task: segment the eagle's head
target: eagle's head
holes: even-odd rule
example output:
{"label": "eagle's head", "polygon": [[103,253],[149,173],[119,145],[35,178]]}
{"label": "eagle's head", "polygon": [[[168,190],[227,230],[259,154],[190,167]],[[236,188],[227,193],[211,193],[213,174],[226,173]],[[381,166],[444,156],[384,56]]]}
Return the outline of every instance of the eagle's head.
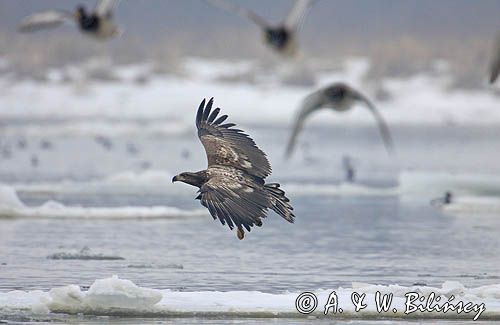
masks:
{"label": "eagle's head", "polygon": [[187,184],[195,186],[200,187],[202,186],[206,179],[204,174],[199,172],[184,172],[177,175],[172,178],[172,183],[176,182],[177,181],[183,182]]}

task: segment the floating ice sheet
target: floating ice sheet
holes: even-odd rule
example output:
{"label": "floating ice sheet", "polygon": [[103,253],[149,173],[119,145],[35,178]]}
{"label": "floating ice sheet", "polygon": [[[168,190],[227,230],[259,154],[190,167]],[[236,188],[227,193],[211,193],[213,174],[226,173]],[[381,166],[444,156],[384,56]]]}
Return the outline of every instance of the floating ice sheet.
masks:
{"label": "floating ice sheet", "polygon": [[[227,315],[237,317],[306,317],[297,311],[296,302],[300,292],[267,293],[255,291],[241,291],[219,292],[210,291],[194,292],[183,292],[167,290],[158,290],[139,287],[130,281],[114,277],[96,280],[87,291],[82,291],[78,285],[71,285],[53,289],[49,291],[15,291],[0,293],[0,313],[8,311],[28,311],[34,314],[60,313],[71,314],[98,315],[143,316],[180,316]],[[500,319],[500,284],[484,286],[476,288],[466,288],[459,282],[447,281],[440,287],[417,286],[407,287],[396,285],[376,285],[364,283],[353,283],[351,288],[338,288],[330,290],[320,289],[311,292],[317,297],[317,308],[309,315],[321,317],[366,318],[374,319],[392,317],[430,318],[451,319],[472,319],[478,312],[460,313],[451,311],[445,312],[417,312],[405,315],[407,294],[411,292],[427,298],[433,293],[436,297],[440,297],[442,302],[450,301],[456,304],[460,301],[480,305],[484,304],[485,309],[480,315],[480,319]],[[375,301],[376,295],[392,294],[392,301],[390,311],[378,313]],[[338,308],[342,308],[342,313],[332,314],[324,315],[324,307],[332,296],[334,291]],[[353,292],[363,295],[366,307],[358,312],[354,312],[354,305],[351,299]]]}

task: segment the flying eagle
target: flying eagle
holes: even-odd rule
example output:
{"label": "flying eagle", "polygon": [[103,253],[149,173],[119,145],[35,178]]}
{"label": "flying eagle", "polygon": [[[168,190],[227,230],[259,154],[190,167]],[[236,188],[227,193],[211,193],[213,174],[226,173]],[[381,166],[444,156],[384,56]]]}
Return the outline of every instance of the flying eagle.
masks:
{"label": "flying eagle", "polygon": [[500,73],[500,32],[499,32],[495,41],[493,52],[493,54],[490,66],[490,77],[489,81],[491,85],[492,84],[496,81],[497,78]]}
{"label": "flying eagle", "polygon": [[339,112],[351,109],[356,103],[360,102],[367,106],[370,111],[374,116],[378,125],[385,146],[388,152],[392,154],[393,148],[393,142],[388,128],[383,118],[369,99],[359,92],[346,84],[342,83],[335,83],[331,85],[320,89],[307,96],[303,101],[293,126],[293,130],[286,151],[286,155],[289,156],[292,154],[298,135],[302,129],[305,121],[312,113],[323,108],[329,108]]}
{"label": "flying eagle", "polygon": [[24,18],[17,29],[21,32],[30,32],[57,27],[66,22],[74,22],[80,30],[88,35],[93,36],[98,39],[106,39],[111,38],[120,34],[119,28],[115,24],[113,18],[113,11],[115,4],[115,0],[100,0],[92,12],[87,12],[86,8],[82,5],[78,6],[74,12],[63,10],[51,10],[35,13]]}
{"label": "flying eagle", "polygon": [[284,21],[279,24],[275,25],[269,23],[263,18],[254,12],[244,8],[234,3],[223,0],[206,0],[210,3],[224,10],[232,12],[255,23],[263,32],[265,42],[271,49],[284,56],[295,56],[298,52],[297,35],[308,9],[314,4],[315,0],[297,0],[289,12]]}
{"label": "flying eagle", "polygon": [[267,210],[271,209],[290,223],[294,222],[293,208],[290,204],[288,199],[278,183],[265,183],[265,178],[271,174],[271,167],[265,153],[257,147],[254,141],[240,129],[232,128],[236,125],[232,123],[224,123],[228,116],[224,115],[218,117],[221,108],[215,108],[212,112],[213,98],[205,105],[205,99],[200,103],[196,118],[196,124],[198,131],[198,136],[205,149],[208,162],[208,169],[196,172],[184,172],[172,178],[172,182],[180,181],[199,188],[197,199],[208,209],[214,220],[218,218],[223,225],[227,224],[231,230],[237,227],[237,236],[240,240],[244,238],[244,229],[250,231],[252,226],[262,226],[262,219],[266,217]]}

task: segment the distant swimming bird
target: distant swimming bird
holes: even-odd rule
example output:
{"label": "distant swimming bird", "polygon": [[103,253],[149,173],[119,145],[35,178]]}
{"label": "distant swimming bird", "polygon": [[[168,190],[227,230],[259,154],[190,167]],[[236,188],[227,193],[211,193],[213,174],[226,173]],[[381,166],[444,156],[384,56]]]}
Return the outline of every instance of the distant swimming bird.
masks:
{"label": "distant swimming bird", "polygon": [[84,6],[80,5],[73,13],[65,10],[52,10],[35,13],[24,18],[21,22],[18,29],[21,32],[30,32],[57,27],[66,22],[75,22],[77,26],[81,31],[98,39],[107,39],[119,35],[119,29],[115,24],[113,18],[113,11],[116,1],[114,0],[100,0],[92,12],[88,12]]}
{"label": "distant swimming bird", "polygon": [[250,20],[258,26],[263,32],[265,42],[268,46],[279,54],[286,56],[295,56],[298,52],[297,33],[301,26],[308,9],[314,4],[315,0],[297,0],[289,12],[284,21],[279,24],[275,25],[269,23],[263,18],[254,12],[229,1],[221,0],[206,0],[210,3],[224,10],[236,13],[239,16]]}
{"label": "distant swimming bird", "polygon": [[294,222],[293,209],[279,183],[265,183],[265,178],[271,174],[271,167],[264,152],[259,149],[251,138],[241,130],[233,128],[236,124],[230,123],[222,123],[227,119],[227,115],[218,116],[220,108],[212,110],[213,98],[205,105],[205,99],[200,103],[196,118],[196,125],[198,129],[198,136],[205,149],[208,161],[208,169],[196,172],[184,172],[174,177],[171,182],[180,181],[198,187],[200,193],[196,198],[207,208],[214,219],[218,218],[223,225],[227,223],[230,229],[237,228],[237,236],[240,240],[244,238],[244,227],[248,232],[255,225],[260,227],[268,209],[272,209],[290,223]]}
{"label": "distant swimming bird", "polygon": [[451,204],[453,200],[453,195],[451,191],[446,191],[444,197],[438,198],[431,200],[430,204],[433,206],[440,207]]}
{"label": "distant swimming bird", "polygon": [[498,77],[500,73],[500,32],[499,32],[496,39],[494,46],[493,54],[490,66],[490,77],[489,81],[492,85],[495,82]]}
{"label": "distant swimming bird", "polygon": [[388,128],[384,120],[371,101],[358,91],[343,83],[335,83],[331,85],[320,89],[307,96],[303,101],[301,107],[294,123],[293,130],[286,151],[286,155],[289,156],[292,154],[298,135],[302,129],[305,121],[312,113],[323,108],[329,108],[339,112],[351,109],[355,104],[360,102],[367,106],[370,111],[374,116],[376,120],[386,148],[390,154],[393,150],[393,142]]}

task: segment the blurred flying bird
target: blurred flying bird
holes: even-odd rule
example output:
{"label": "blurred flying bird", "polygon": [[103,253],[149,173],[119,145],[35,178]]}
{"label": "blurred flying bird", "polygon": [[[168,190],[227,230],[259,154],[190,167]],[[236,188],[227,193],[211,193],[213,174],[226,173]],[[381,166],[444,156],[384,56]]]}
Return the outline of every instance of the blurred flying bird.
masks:
{"label": "blurred flying bird", "polygon": [[495,41],[494,47],[492,55],[492,58],[490,66],[490,77],[489,81],[492,85],[495,82],[500,72],[500,32],[499,32]]}
{"label": "blurred flying bird", "polygon": [[263,33],[265,42],[271,49],[284,56],[292,57],[298,54],[297,34],[302,24],[308,9],[313,5],[316,0],[297,0],[289,12],[284,21],[276,25],[268,23],[266,20],[251,10],[244,8],[234,3],[224,0],[206,0],[210,3],[224,10],[233,12],[243,18],[248,19],[260,27]]}
{"label": "blurred flying bird", "polygon": [[314,112],[324,108],[329,108],[339,112],[351,109],[355,104],[360,102],[367,106],[370,111],[374,116],[378,125],[385,146],[388,152],[392,154],[393,148],[393,142],[388,128],[384,120],[371,101],[358,91],[343,83],[335,83],[331,85],[320,89],[312,93],[305,98],[302,103],[294,124],[292,133],[286,151],[286,156],[290,157],[293,152],[297,137],[301,130],[306,119]]}
{"label": "blurred flying bird", "polygon": [[265,183],[265,178],[271,174],[271,167],[264,152],[259,149],[251,138],[241,130],[234,128],[235,124],[231,123],[222,123],[227,119],[227,115],[218,116],[220,108],[212,110],[213,98],[205,105],[205,99],[200,103],[196,118],[196,124],[198,131],[198,136],[205,149],[208,162],[208,169],[196,172],[184,172],[174,177],[171,182],[180,181],[199,188],[197,199],[207,208],[214,219],[218,218],[223,225],[227,224],[230,229],[237,228],[237,236],[240,240],[244,238],[244,228],[249,232],[254,225],[262,227],[262,218],[266,217],[268,208],[272,210],[289,222],[293,223],[295,217],[288,199],[278,183]]}
{"label": "blurred flying bird", "polygon": [[74,22],[81,31],[98,39],[107,39],[119,35],[120,32],[113,19],[113,11],[116,1],[114,0],[100,0],[97,4],[92,12],[88,12],[83,5],[78,6],[74,12],[70,12],[65,10],[50,10],[37,13],[25,17],[21,22],[18,29],[21,32],[30,32],[57,27],[66,22]]}

